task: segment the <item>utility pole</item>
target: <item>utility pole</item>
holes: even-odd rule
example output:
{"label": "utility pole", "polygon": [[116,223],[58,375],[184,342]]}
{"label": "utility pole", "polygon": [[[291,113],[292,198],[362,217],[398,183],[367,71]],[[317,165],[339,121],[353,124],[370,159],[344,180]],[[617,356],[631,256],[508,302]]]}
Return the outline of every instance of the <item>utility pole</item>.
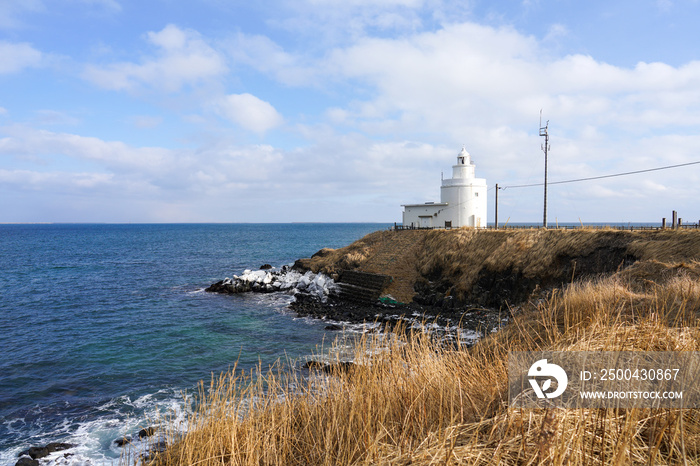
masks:
{"label": "utility pole", "polygon": [[546,228],[547,226],[547,159],[549,147],[548,138],[549,140],[548,131],[548,119],[546,124],[543,128],[541,124],[542,116],[542,109],[540,112],[540,123],[539,136],[545,137],[545,143],[541,146],[545,156],[544,184],[544,206],[543,223],[543,227]]}
{"label": "utility pole", "polygon": [[498,194],[499,186],[497,183],[495,186],[495,229],[498,229]]}

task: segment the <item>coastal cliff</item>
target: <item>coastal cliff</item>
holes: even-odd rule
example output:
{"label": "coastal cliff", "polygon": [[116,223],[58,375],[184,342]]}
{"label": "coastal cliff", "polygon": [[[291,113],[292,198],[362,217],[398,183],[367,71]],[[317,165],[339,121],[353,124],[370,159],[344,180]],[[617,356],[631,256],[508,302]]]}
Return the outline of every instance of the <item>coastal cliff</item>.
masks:
{"label": "coastal cliff", "polygon": [[562,287],[585,278],[616,274],[641,283],[648,281],[659,283],[678,272],[699,275],[700,268],[695,261],[700,260],[700,230],[649,230],[633,231],[606,229],[546,230],[542,229],[502,230],[453,229],[440,230],[376,231],[343,248],[320,250],[310,258],[299,259],[294,268],[336,276],[347,270],[386,275],[392,277],[382,292],[401,302],[411,302],[445,308],[456,308],[467,304],[498,308],[527,301],[535,293]]}
{"label": "coastal cliff", "polygon": [[[628,352],[632,354],[681,352],[691,356],[700,350],[700,231],[535,230],[497,231],[458,229],[449,231],[379,231],[337,250],[325,249],[295,264],[295,273],[331,275],[339,286],[382,287],[382,293],[413,304],[391,308],[386,299],[357,305],[371,310],[354,309],[341,294],[310,315],[348,321],[354,315],[394,325],[392,337],[370,330],[352,344],[353,354],[344,359],[350,341],[343,336],[332,350],[288,372],[261,373],[246,379],[233,372],[212,381],[205,398],[189,421],[190,431],[156,460],[156,465],[220,464],[222,459],[235,464],[476,464],[700,464],[700,420],[692,404],[697,391],[696,374],[685,374],[679,386],[681,403],[663,408],[652,395],[642,406],[626,409],[634,394],[647,387],[633,375],[621,386],[625,391],[588,393],[615,393],[609,404],[560,410],[548,400],[523,411],[523,392],[512,393],[510,389],[532,385],[511,380],[510,354],[532,352],[533,364],[545,352]],[[464,329],[485,329],[478,341],[465,341],[451,332],[438,333],[441,324],[390,321],[392,313],[414,316],[423,308],[430,316],[451,316]],[[496,332],[480,319],[486,314],[508,316]],[[508,312],[491,312],[469,302],[493,303],[497,310],[508,306]]]}
{"label": "coastal cliff", "polygon": [[[246,379],[233,372],[212,381],[198,410],[188,421],[191,430],[156,460],[158,465],[235,463],[300,465],[351,464],[541,464],[700,464],[700,419],[696,414],[697,376],[687,372],[679,380],[678,403],[665,408],[637,375],[621,378],[623,391],[587,393],[615,393],[607,404],[560,410],[552,400],[541,400],[537,407],[523,407],[524,391],[513,393],[510,389],[533,386],[524,381],[543,353],[605,352],[697,354],[700,350],[700,231],[537,230],[493,231],[463,229],[447,231],[385,231],[373,233],[341,249],[323,249],[310,258],[297,261],[296,272],[330,274],[340,286],[376,287],[404,302],[433,301],[431,306],[412,304],[384,310],[387,300],[374,301],[365,314],[348,306],[341,294],[313,316],[346,319],[345,312],[384,321],[402,312],[414,317],[422,306],[433,318],[438,304],[464,328],[486,329],[477,341],[465,342],[429,321],[417,326],[407,320],[394,326],[392,338],[368,330],[352,345],[353,355],[345,358],[349,340],[343,336],[333,350],[287,373],[272,371]],[[506,315],[508,320],[495,331],[475,320],[464,325],[470,314]],[[510,354],[533,352],[524,372],[510,366]],[[472,305],[470,301],[493,303],[509,312],[494,312]],[[632,394],[650,393],[649,398]]]}

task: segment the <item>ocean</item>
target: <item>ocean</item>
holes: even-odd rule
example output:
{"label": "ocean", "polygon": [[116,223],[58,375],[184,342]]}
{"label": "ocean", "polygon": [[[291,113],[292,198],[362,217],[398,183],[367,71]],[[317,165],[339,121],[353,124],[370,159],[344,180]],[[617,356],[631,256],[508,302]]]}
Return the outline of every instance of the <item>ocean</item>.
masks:
{"label": "ocean", "polygon": [[14,465],[21,450],[57,441],[78,445],[41,464],[84,465],[117,465],[123,450],[113,440],[135,434],[164,414],[184,418],[184,393],[195,394],[198,382],[228,369],[237,362],[240,369],[250,369],[261,363],[264,367],[286,357],[303,360],[336,337],[323,321],[299,318],[285,308],[292,298],[286,293],[225,295],[202,292],[209,284],[267,263],[278,267],[310,255],[324,247],[340,248],[373,231],[389,228],[389,224],[44,224],[36,225],[0,225],[0,409],[0,464]]}

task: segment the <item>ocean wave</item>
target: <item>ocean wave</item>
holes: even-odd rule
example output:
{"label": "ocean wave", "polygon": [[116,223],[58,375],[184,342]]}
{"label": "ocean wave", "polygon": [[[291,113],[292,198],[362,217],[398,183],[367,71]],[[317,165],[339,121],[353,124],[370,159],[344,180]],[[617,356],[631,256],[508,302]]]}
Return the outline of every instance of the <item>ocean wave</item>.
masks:
{"label": "ocean wave", "polygon": [[[93,466],[112,465],[126,458],[135,459],[148,452],[150,447],[165,440],[164,433],[159,427],[167,425],[169,429],[175,428],[176,432],[184,432],[187,428],[187,418],[191,410],[192,397],[174,389],[162,389],[157,392],[134,397],[123,395],[94,406],[91,413],[52,421],[41,418],[40,412],[32,412],[29,417],[39,416],[38,419],[17,418],[5,421],[3,426],[8,430],[20,435],[24,440],[20,444],[0,452],[0,464],[12,465],[19,459],[19,453],[32,446],[42,446],[52,442],[70,443],[76,446],[67,450],[53,453],[41,460],[42,466]],[[141,438],[138,432],[149,427],[156,427],[154,436]],[[131,439],[125,446],[118,446],[115,440],[125,438]]]}

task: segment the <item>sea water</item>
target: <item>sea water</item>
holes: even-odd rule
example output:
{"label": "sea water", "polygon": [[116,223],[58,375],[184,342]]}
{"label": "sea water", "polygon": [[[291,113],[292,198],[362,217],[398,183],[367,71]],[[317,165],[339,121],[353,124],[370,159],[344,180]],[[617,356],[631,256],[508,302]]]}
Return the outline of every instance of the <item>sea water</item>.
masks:
{"label": "sea water", "polygon": [[198,382],[237,365],[247,370],[261,363],[264,367],[281,358],[303,359],[314,353],[319,345],[335,338],[323,321],[298,318],[286,308],[292,297],[286,293],[225,295],[202,292],[210,283],[266,264],[282,266],[325,247],[342,247],[372,231],[389,228],[389,224],[154,224],[148,225],[56,224],[48,225],[0,225],[0,464],[15,464],[19,451],[51,442],[76,443],[69,456],[54,454],[46,464],[118,464],[123,451],[113,440],[134,435],[163,413],[184,419],[187,394],[195,393]]}

